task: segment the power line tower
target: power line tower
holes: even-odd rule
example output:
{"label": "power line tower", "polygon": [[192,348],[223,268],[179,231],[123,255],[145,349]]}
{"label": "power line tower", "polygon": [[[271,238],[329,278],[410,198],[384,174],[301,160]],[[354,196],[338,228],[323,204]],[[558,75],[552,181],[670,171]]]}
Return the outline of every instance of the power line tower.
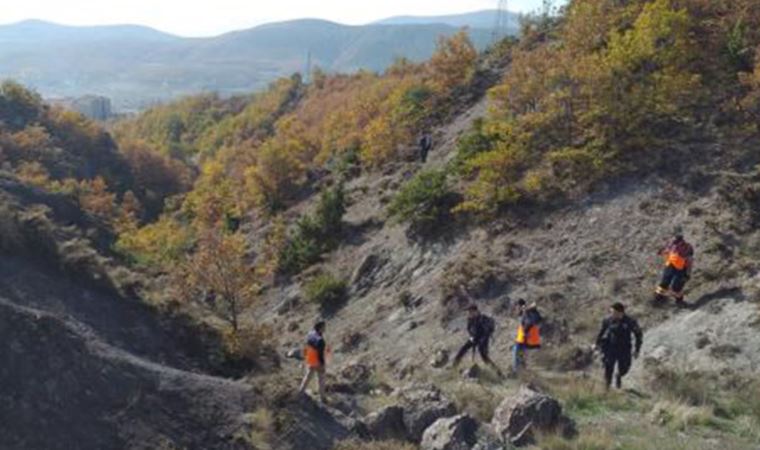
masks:
{"label": "power line tower", "polygon": [[494,27],[492,33],[492,40],[494,43],[506,37],[509,33],[509,26],[510,14],[508,10],[508,0],[498,0],[497,10],[496,10]]}
{"label": "power line tower", "polygon": [[309,84],[312,80],[311,81],[312,75],[312,54],[311,49],[308,49],[307,52],[305,65],[304,69],[303,80],[304,84]]}

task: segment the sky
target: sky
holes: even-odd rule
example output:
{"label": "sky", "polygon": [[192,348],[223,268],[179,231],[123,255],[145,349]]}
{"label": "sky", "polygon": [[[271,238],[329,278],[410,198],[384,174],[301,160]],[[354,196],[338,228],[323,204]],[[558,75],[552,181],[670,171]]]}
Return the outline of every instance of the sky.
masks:
{"label": "sky", "polygon": [[[140,24],[183,36],[207,36],[220,34],[231,30],[242,29],[268,22],[302,18],[320,18],[347,24],[362,24],[397,15],[431,15],[450,14],[495,8],[499,0],[388,0],[366,1],[344,0],[131,0],[5,0],[0,8],[0,24],[12,23],[28,19],[37,19],[70,25]],[[540,7],[543,0],[508,0],[508,9],[517,12],[531,12]]]}

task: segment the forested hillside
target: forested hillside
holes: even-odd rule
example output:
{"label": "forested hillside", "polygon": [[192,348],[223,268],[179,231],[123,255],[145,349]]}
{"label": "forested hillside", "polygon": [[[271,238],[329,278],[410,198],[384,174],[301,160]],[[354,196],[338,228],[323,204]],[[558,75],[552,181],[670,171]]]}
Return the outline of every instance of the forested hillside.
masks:
{"label": "forested hillside", "polygon": [[[76,97],[92,94],[110,97],[117,113],[141,111],[152,105],[203,92],[218,92],[225,96],[243,94],[264,89],[273,80],[305,69],[309,58],[312,65],[333,73],[354,72],[363,69],[382,71],[394,62],[394,58],[405,57],[418,62],[429,58],[435,48],[436,38],[442,35],[451,36],[461,28],[441,23],[349,26],[322,20],[296,20],[268,24],[211,37],[189,38],[167,34],[146,27],[128,26],[74,27],[36,21],[30,21],[0,26],[0,78],[11,78],[34,87],[47,98]],[[483,49],[491,40],[491,23],[486,29],[471,28],[468,32],[478,48]]]}

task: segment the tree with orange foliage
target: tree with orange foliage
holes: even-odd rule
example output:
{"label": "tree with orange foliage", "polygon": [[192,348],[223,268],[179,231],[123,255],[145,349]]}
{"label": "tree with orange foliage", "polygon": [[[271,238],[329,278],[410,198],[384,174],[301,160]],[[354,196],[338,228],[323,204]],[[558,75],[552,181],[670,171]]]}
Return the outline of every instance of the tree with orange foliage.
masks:
{"label": "tree with orange foliage", "polygon": [[116,195],[109,192],[107,184],[103,177],[99,176],[92,180],[87,180],[80,182],[81,190],[79,198],[80,206],[86,211],[94,215],[110,221],[114,216],[116,204],[115,203]]}
{"label": "tree with orange foliage", "polygon": [[449,91],[459,85],[465,84],[470,81],[475,72],[475,66],[478,54],[465,29],[448,38],[440,38],[437,49],[429,61],[429,69],[432,82],[435,87],[444,92]]}
{"label": "tree with orange foliage", "polygon": [[238,233],[232,234],[221,232],[217,230],[210,230],[200,239],[196,250],[179,268],[174,275],[174,287],[184,300],[191,302],[207,310],[226,322],[232,329],[233,333],[238,333],[241,313],[254,302],[258,294],[258,284],[253,269],[249,266],[246,256],[246,244],[244,236]]}

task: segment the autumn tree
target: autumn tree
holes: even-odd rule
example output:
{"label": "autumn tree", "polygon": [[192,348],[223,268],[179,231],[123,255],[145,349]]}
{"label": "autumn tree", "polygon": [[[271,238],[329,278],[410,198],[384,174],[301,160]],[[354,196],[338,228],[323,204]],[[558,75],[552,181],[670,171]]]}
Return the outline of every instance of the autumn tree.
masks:
{"label": "autumn tree", "polygon": [[241,234],[233,234],[210,230],[201,238],[195,251],[180,267],[175,274],[174,286],[183,298],[207,310],[227,323],[236,334],[239,330],[240,316],[257,298],[258,284],[254,271],[247,261],[245,237]]}
{"label": "autumn tree", "polygon": [[435,86],[442,91],[449,91],[455,87],[469,82],[475,72],[475,65],[478,55],[477,51],[469,38],[467,31],[463,29],[448,38],[441,38],[438,43],[438,47],[429,62],[430,75]]}

